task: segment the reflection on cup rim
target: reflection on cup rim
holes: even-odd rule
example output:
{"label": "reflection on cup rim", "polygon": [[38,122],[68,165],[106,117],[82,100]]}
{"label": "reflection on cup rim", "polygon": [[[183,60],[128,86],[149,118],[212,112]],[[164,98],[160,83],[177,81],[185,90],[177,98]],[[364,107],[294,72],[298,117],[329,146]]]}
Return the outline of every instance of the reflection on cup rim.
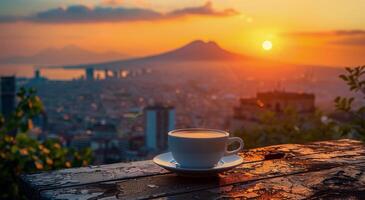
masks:
{"label": "reflection on cup rim", "polygon": [[[177,132],[192,131],[203,131],[216,132],[221,133],[226,135],[223,137],[229,137],[229,133],[225,131],[216,129],[202,128],[185,128],[183,129],[176,129],[168,132],[168,136],[176,137],[180,137],[179,136],[173,135],[172,134]],[[193,138],[196,139],[209,139],[207,138]],[[180,138],[185,138],[183,137],[182,137]]]}

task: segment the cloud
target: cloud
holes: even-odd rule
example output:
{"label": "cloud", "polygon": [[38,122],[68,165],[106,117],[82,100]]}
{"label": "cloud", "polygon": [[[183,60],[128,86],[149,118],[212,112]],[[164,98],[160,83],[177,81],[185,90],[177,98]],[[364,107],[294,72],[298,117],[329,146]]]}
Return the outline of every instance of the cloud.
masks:
{"label": "cloud", "polygon": [[0,23],[9,23],[18,21],[22,20],[22,17],[8,16],[1,16],[0,14]]}
{"label": "cloud", "polygon": [[354,30],[336,30],[332,31],[314,32],[294,32],[281,34],[284,36],[293,37],[297,39],[304,38],[308,38],[321,39],[325,40],[328,44],[337,45],[358,46],[365,46],[365,30],[356,29]]}
{"label": "cloud", "polygon": [[27,17],[25,21],[37,22],[56,23],[70,23],[93,22],[107,22],[126,21],[149,20],[154,20],[162,18],[162,14],[159,13],[152,10],[136,8],[126,8],[120,7],[116,8],[108,7],[99,7],[91,8],[81,5],[75,5],[64,8],[59,8],[46,11],[38,13],[35,15]]}
{"label": "cloud", "polygon": [[335,31],[335,34],[338,35],[344,35],[346,36],[353,35],[351,36],[356,35],[365,35],[365,30],[361,30],[357,29],[358,30],[341,30]]}
{"label": "cloud", "polygon": [[[213,9],[211,2],[208,2],[201,6],[184,8],[166,13],[161,13],[150,9],[117,7],[111,6],[104,7],[104,6],[89,7],[82,5],[74,5],[63,8],[61,7],[44,11],[28,16],[20,17],[4,16],[0,16],[0,23],[20,21],[28,22],[49,23],[77,23],[100,22],[112,22],[135,21],[141,21],[162,20],[186,16],[191,15],[224,17],[238,14],[238,12],[233,9],[227,9],[220,11]],[[109,3],[116,3],[120,1],[109,1]]]}
{"label": "cloud", "polygon": [[122,4],[124,0],[104,0],[100,3],[103,5],[108,6],[118,6]]}
{"label": "cloud", "polygon": [[365,46],[365,33],[363,36],[357,37],[347,38],[341,39],[334,41],[331,42],[331,44],[341,45],[356,46]]}
{"label": "cloud", "polygon": [[236,10],[232,9],[226,9],[222,11],[216,11],[212,8],[212,4],[211,2],[207,2],[205,5],[198,7],[189,7],[173,11],[168,14],[170,16],[175,16],[194,15],[203,15],[222,16],[228,16],[237,15],[238,13]]}
{"label": "cloud", "polygon": [[337,39],[337,40],[330,42],[333,44],[339,45],[356,46],[365,46],[365,30],[343,30],[339,31],[336,31],[336,35],[338,36],[342,36],[342,37]]}
{"label": "cloud", "polygon": [[337,30],[331,31],[313,32],[291,32],[282,34],[282,35],[287,36],[296,36],[301,37],[299,36],[306,37],[319,37],[338,36],[352,36],[361,35],[365,35],[365,30],[356,29],[354,30]]}

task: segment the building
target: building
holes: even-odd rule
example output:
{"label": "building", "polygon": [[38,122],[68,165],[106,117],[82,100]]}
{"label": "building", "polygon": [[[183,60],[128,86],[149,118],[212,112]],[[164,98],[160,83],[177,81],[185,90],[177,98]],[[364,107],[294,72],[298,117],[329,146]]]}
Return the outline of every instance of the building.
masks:
{"label": "building", "polygon": [[1,95],[0,102],[0,111],[5,118],[5,119],[8,118],[15,109],[16,89],[16,80],[15,76],[3,76],[5,77],[1,77],[0,90],[0,97]]}
{"label": "building", "polygon": [[85,134],[82,134],[74,136],[70,142],[70,147],[74,148],[78,150],[83,150],[81,149],[89,148],[91,145],[91,136]]}
{"label": "building", "polygon": [[38,69],[37,68],[34,72],[34,79],[36,80],[40,80],[41,78],[40,70]]}
{"label": "building", "polygon": [[157,151],[155,152],[163,151],[167,149],[167,142],[168,132],[175,129],[175,108],[170,106],[155,105],[153,106],[149,106],[145,107],[144,111],[145,127],[145,144],[147,149],[151,151]]}
{"label": "building", "polygon": [[34,77],[30,80],[32,84],[33,83],[40,83],[47,80],[45,77],[42,77],[41,72],[41,70],[37,68],[37,69],[34,70]]}
{"label": "building", "polygon": [[267,92],[257,93],[256,97],[252,98],[241,98],[239,106],[234,107],[233,118],[230,123],[230,129],[236,130],[242,128],[250,129],[251,127],[259,125],[261,117],[263,112],[270,111],[276,113],[276,116],[280,117],[280,115],[284,114],[284,110],[289,108],[293,109],[301,115],[304,115],[314,113],[315,109],[315,94],[278,91]]}
{"label": "building", "polygon": [[295,110],[299,113],[310,113],[314,112],[315,108],[315,96],[314,94],[304,93],[300,93],[280,91],[275,91],[271,92],[267,92],[259,93],[257,95],[257,99],[263,103],[262,106],[273,111],[278,113],[282,112],[286,108],[291,108]]}
{"label": "building", "polygon": [[119,162],[122,158],[122,156],[119,149],[120,147],[119,142],[120,138],[118,136],[118,132],[116,127],[114,124],[106,123],[98,123],[93,125],[91,129],[93,135],[91,139],[91,143],[90,146],[93,151],[94,161],[95,164],[110,163]]}
{"label": "building", "polygon": [[86,68],[86,80],[94,80],[94,69],[92,68]]}

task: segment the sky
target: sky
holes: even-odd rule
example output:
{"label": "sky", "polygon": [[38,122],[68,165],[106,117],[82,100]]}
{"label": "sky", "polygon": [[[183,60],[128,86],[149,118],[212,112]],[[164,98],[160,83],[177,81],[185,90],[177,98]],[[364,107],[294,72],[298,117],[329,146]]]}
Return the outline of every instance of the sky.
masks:
{"label": "sky", "polygon": [[[132,57],[154,54],[176,48],[197,39],[210,40],[217,42],[220,46],[230,51],[243,54],[293,63],[326,65],[331,66],[353,66],[365,64],[365,0],[359,0],[248,0],[183,0],[81,0],[77,1],[69,0],[1,0],[0,6],[0,58],[18,55],[31,55],[48,48],[60,48],[71,45],[75,45],[85,49],[97,52],[107,52],[111,51]],[[265,41],[270,41],[273,46],[271,50],[264,50],[261,44]]]}

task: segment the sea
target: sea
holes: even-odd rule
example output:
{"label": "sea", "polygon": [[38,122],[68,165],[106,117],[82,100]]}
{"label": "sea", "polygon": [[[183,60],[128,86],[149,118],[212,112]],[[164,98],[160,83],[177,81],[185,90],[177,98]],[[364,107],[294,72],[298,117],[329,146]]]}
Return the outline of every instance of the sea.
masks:
{"label": "sea", "polygon": [[39,67],[32,65],[7,64],[0,64],[0,76],[12,76],[14,75],[19,78],[29,78],[34,77],[36,69],[40,70],[40,72],[41,76],[51,80],[68,80],[79,79],[83,77],[85,77],[85,71],[82,69],[73,69],[55,68],[51,68]]}

